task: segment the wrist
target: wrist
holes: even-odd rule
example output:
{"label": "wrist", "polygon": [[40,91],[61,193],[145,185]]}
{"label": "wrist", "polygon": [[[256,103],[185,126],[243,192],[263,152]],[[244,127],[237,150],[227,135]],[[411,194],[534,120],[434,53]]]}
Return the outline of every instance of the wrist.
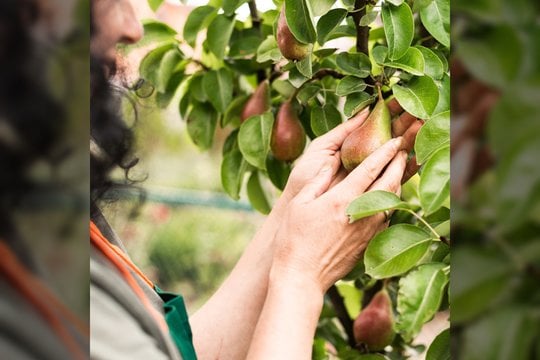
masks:
{"label": "wrist", "polygon": [[314,300],[314,307],[320,302],[320,307],[322,304],[325,292],[322,286],[316,277],[306,272],[289,267],[273,264],[269,276],[269,288],[289,289],[295,293],[300,293]]}

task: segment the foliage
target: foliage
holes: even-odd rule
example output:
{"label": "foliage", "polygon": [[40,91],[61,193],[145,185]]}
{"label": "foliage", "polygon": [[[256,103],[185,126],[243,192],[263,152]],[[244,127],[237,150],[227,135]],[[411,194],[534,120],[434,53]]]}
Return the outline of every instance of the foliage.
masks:
{"label": "foliage", "polygon": [[[343,359],[382,358],[403,358],[424,323],[433,318],[434,314],[447,308],[446,298],[449,270],[449,235],[446,229],[449,218],[449,38],[449,0],[402,1],[386,0],[380,2],[342,0],[285,0],[287,24],[297,41],[307,45],[308,55],[301,61],[288,61],[282,57],[275,36],[281,1],[275,1],[276,8],[259,14],[254,1],[249,2],[251,16],[246,22],[239,19],[237,9],[247,1],[222,0],[195,8],[189,16],[181,34],[162,24],[151,21],[145,23],[145,43],[154,45],[140,64],[140,75],[155,89],[153,97],[158,105],[167,108],[178,91],[180,99],[178,108],[193,142],[203,151],[212,148],[218,126],[231,132],[223,146],[222,181],[224,190],[234,199],[238,199],[244,185],[254,208],[267,213],[272,203],[270,185],[282,190],[293,164],[279,161],[272,156],[270,146],[274,117],[281,104],[292,100],[309,139],[320,136],[374,102],[378,86],[388,100],[392,95],[407,112],[425,121],[415,146],[417,157],[422,166],[421,172],[405,185],[402,198],[383,192],[368,193],[351,204],[348,211],[352,221],[386,210],[397,210],[389,228],[375,237],[367,249],[364,262],[336,288],[340,291],[327,305],[335,310],[323,311],[314,344],[314,358],[324,359],[333,353]],[[397,318],[396,329],[399,335],[385,354],[369,354],[350,337],[350,320],[358,315],[358,298],[364,305],[383,284],[391,290]],[[267,79],[271,82],[272,107],[269,111],[241,122],[243,106],[258,84]],[[442,354],[449,351],[443,338],[430,353]],[[205,31],[206,35],[202,44],[197,43],[198,34]],[[350,49],[335,49],[337,43],[347,43]],[[197,59],[186,55],[190,53],[201,54]],[[337,316],[341,324],[330,321]],[[348,307],[346,315],[340,307]]]}
{"label": "foliage", "polygon": [[[539,111],[540,59],[538,49],[540,42],[540,27],[537,21],[540,10],[537,2],[524,0],[511,3],[499,0],[486,2],[471,2],[460,0],[452,3],[456,23],[460,24],[456,36],[455,52],[458,58],[477,83],[488,86],[499,95],[487,115],[486,125],[474,140],[475,144],[486,144],[496,164],[473,181],[463,199],[455,203],[452,224],[454,239],[460,238],[452,252],[454,269],[451,291],[452,311],[451,320],[456,329],[451,335],[456,358],[465,359],[489,358],[506,359],[531,359],[540,357],[540,342],[539,311],[540,248],[538,240],[538,211],[540,202],[538,161],[539,137],[531,135],[540,129],[537,115]],[[452,156],[453,169],[463,165],[465,156]]]}

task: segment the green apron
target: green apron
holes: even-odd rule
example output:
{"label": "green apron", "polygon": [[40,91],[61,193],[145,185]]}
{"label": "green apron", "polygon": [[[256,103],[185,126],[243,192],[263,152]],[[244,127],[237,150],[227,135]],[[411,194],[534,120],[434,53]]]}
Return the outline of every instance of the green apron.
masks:
{"label": "green apron", "polygon": [[165,319],[168,325],[171,336],[182,356],[183,360],[197,360],[197,358],[193,344],[192,337],[192,333],[183,297],[175,294],[163,291],[154,285],[155,290],[160,297],[164,302]]}

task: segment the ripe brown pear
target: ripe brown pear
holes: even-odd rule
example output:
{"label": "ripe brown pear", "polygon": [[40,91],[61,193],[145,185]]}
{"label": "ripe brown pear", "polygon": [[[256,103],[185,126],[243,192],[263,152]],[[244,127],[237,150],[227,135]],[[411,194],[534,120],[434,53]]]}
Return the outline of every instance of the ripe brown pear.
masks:
{"label": "ripe brown pear", "polygon": [[366,345],[369,351],[378,351],[382,350],[394,341],[395,333],[393,327],[393,313],[391,300],[386,289],[382,289],[376,294],[368,305],[362,310],[360,314],[354,322],[353,330],[355,339],[357,343]]}
{"label": "ripe brown pear", "polygon": [[291,32],[286,20],[285,11],[285,4],[283,4],[279,17],[278,22],[276,34],[277,41],[278,47],[283,56],[289,60],[302,60],[308,55],[309,51],[309,44],[304,44],[298,41]]}
{"label": "ripe brown pear", "polygon": [[271,149],[275,158],[282,161],[291,162],[298,158],[302,153],[306,143],[306,134],[297,114],[294,109],[291,101],[286,101],[280,108],[273,126],[271,141]]}
{"label": "ripe brown pear", "polygon": [[245,105],[241,115],[241,122],[243,122],[252,116],[261,115],[266,112],[270,109],[270,91],[268,79],[260,83]]}
{"label": "ripe brown pear", "polygon": [[352,132],[344,141],[341,150],[341,160],[346,170],[351,171],[361,163],[372,153],[392,138],[391,127],[391,117],[390,112],[381,94],[379,94],[379,99],[375,107],[363,124]]}

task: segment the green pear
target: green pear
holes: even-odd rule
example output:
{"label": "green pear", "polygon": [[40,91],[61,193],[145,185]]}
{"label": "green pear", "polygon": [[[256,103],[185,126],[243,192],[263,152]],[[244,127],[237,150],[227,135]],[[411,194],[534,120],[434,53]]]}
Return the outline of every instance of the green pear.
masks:
{"label": "green pear", "polygon": [[298,158],[303,152],[306,142],[306,134],[297,114],[293,107],[291,101],[287,101],[280,107],[273,126],[271,141],[271,149],[273,154],[276,159],[283,161],[291,162]]}
{"label": "green pear", "polygon": [[364,344],[371,351],[381,351],[387,346],[391,344],[395,336],[395,332],[393,328],[394,319],[393,318],[393,312],[391,300],[387,291],[383,288],[374,296],[370,302],[361,312],[354,322],[353,328],[355,340],[359,344]]}
{"label": "green pear", "polygon": [[278,22],[276,34],[277,39],[278,47],[283,56],[289,60],[301,60],[305,58],[309,53],[309,44],[304,44],[298,41],[291,32],[286,20],[285,11],[285,4],[283,4],[279,17]]}
{"label": "green pear", "polygon": [[241,115],[241,122],[243,122],[252,116],[261,115],[266,112],[270,109],[270,89],[268,80],[263,80],[258,86],[245,105]]}
{"label": "green pear", "polygon": [[392,138],[391,127],[391,117],[390,112],[381,94],[376,105],[368,117],[361,126],[353,131],[344,141],[341,150],[341,160],[344,166],[348,171],[352,170],[365,160],[368,156]]}

